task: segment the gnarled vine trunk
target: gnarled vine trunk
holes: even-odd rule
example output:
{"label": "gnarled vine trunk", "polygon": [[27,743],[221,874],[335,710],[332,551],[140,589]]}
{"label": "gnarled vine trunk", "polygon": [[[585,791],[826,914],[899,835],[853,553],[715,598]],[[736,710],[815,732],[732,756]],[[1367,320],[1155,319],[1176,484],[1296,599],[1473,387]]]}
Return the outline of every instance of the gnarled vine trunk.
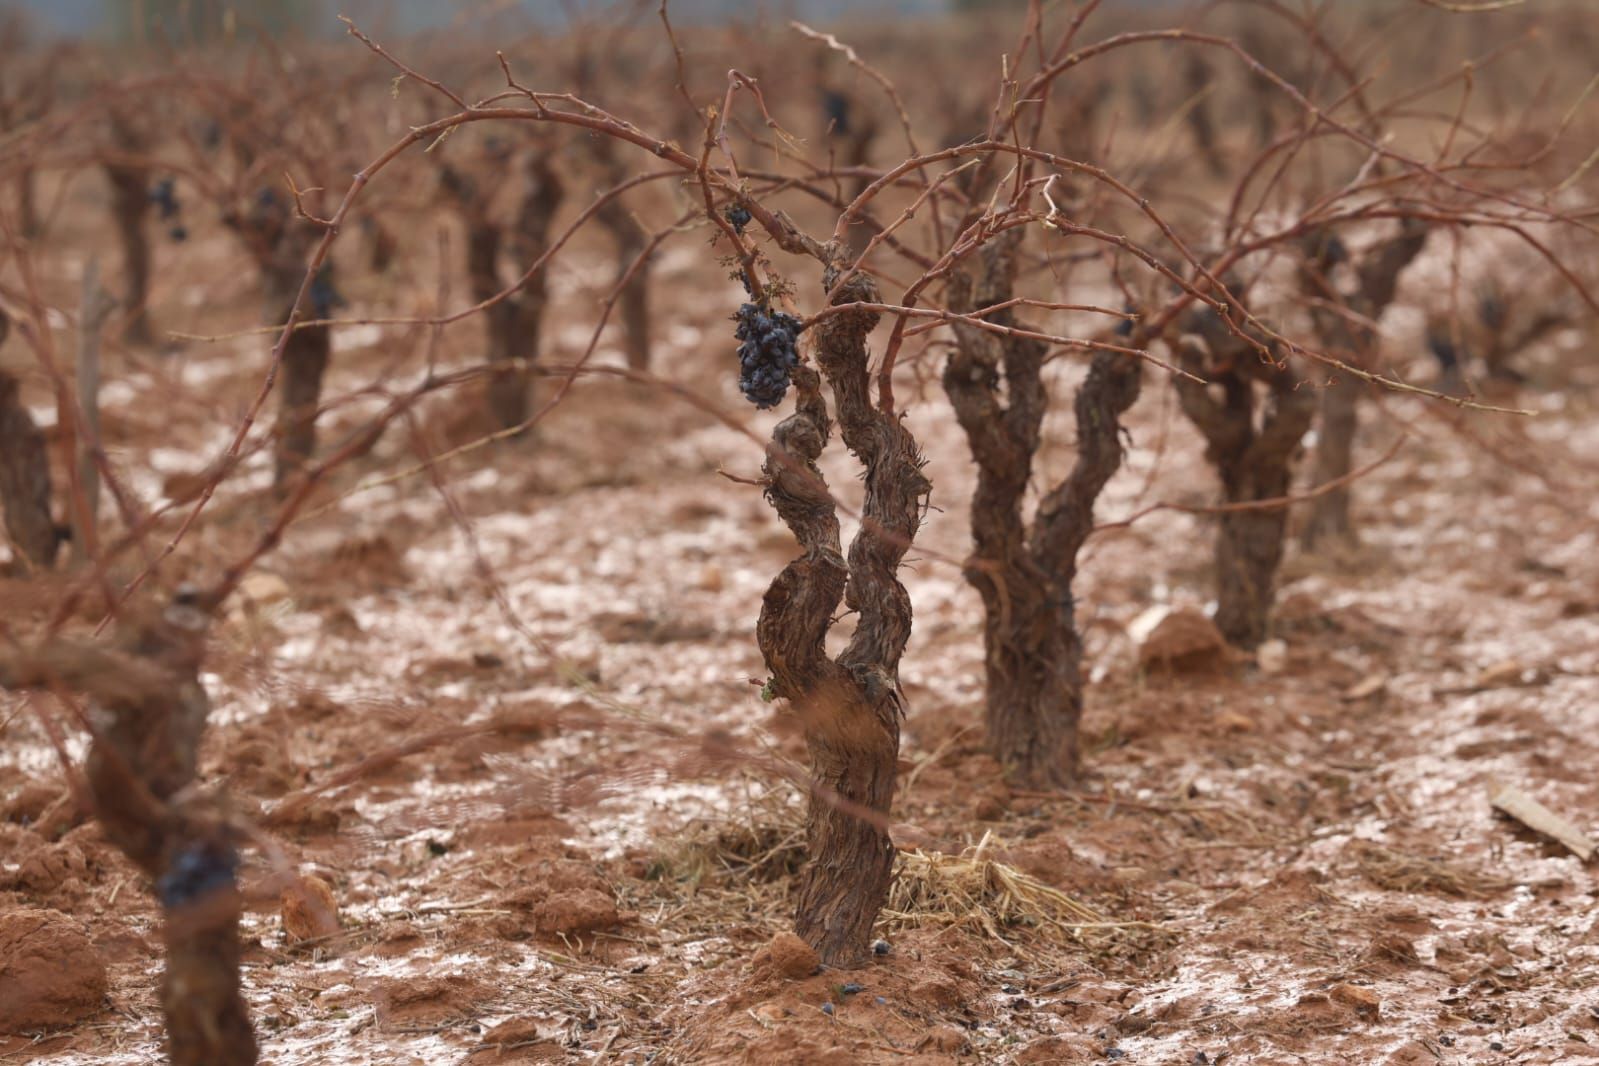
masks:
{"label": "gnarled vine trunk", "polygon": [[[1082,643],[1076,626],[1073,590],[1078,552],[1092,529],[1094,501],[1122,461],[1119,418],[1138,396],[1142,376],[1138,360],[1116,352],[1097,352],[1076,400],[1079,452],[1070,476],[1044,498],[1030,527],[1021,507],[1031,476],[1047,399],[1041,373],[1048,346],[1036,339],[957,324],[957,345],[942,378],[979,470],[971,511],[974,552],[963,573],[983,598],[987,735],[989,746],[1017,783],[1038,788],[1064,787],[1076,779],[1083,692],[1081,673]],[[998,236],[984,247],[977,282],[960,273],[952,279],[952,307],[967,312],[1005,302],[1012,297],[1021,229]],[[1014,316],[1008,308],[983,317],[998,326],[1014,326]]]}
{"label": "gnarled vine trunk", "polygon": [[30,166],[23,166],[17,174],[15,180],[20,232],[26,238],[32,239],[41,235],[43,229],[37,205],[36,170]]}
{"label": "gnarled vine trunk", "polygon": [[[499,271],[499,256],[508,239],[519,260],[530,266],[547,248],[549,230],[565,191],[542,150],[529,156],[525,169],[525,184],[515,217],[508,226],[491,217],[487,195],[451,166],[441,169],[441,188],[454,200],[466,223],[468,276],[473,298],[480,302],[493,298],[504,288]],[[487,386],[487,404],[494,423],[503,430],[522,426],[528,421],[532,397],[532,366],[539,356],[543,317],[547,302],[547,270],[538,270],[511,294],[488,307],[484,315],[488,336],[488,359],[496,369]]]}
{"label": "gnarled vine trunk", "polygon": [[[1334,239],[1318,236],[1300,270],[1301,286],[1313,298],[1312,319],[1327,353],[1354,367],[1369,371],[1374,366],[1377,342],[1375,324],[1396,294],[1399,275],[1424,247],[1427,231],[1426,224],[1406,219],[1397,236],[1374,247],[1364,257],[1358,269],[1358,286],[1352,296],[1341,300],[1328,275],[1342,256],[1342,245]],[[1367,388],[1365,382],[1354,374],[1336,372],[1333,382],[1321,391],[1320,420],[1312,473],[1313,485],[1324,485],[1347,477],[1353,470],[1354,444],[1358,430],[1358,405]],[[1310,515],[1300,537],[1308,549],[1330,541],[1352,542],[1356,536],[1350,513],[1350,488],[1342,484],[1310,501]],[[1348,313],[1334,306],[1342,301]]]}
{"label": "gnarled vine trunk", "polygon": [[[52,483],[46,441],[21,399],[19,379],[0,369],[0,509],[3,513],[7,537],[26,565],[40,570],[52,567],[59,545],[59,533],[51,513]],[[9,328],[9,319],[0,311],[0,345],[4,344]]]}
{"label": "gnarled vine trunk", "polygon": [[[1207,458],[1218,471],[1227,505],[1247,505],[1286,496],[1291,482],[1293,461],[1314,414],[1314,394],[1300,387],[1303,378],[1268,344],[1274,360],[1266,362],[1251,343],[1233,332],[1209,309],[1188,316],[1189,330],[1177,344],[1183,367],[1212,384],[1175,378],[1181,409],[1207,439]],[[1241,647],[1254,648],[1266,638],[1275,591],[1275,577],[1283,557],[1287,518],[1287,506],[1244,507],[1221,513],[1215,553],[1218,604],[1216,623],[1226,639]],[[1265,387],[1264,405],[1256,399],[1257,382]],[[1211,394],[1212,387],[1222,390],[1219,398]]]}
{"label": "gnarled vine trunk", "polygon": [[[620,287],[617,298],[624,338],[624,350],[628,366],[633,370],[648,371],[651,361],[649,302],[649,286],[653,257],[647,254],[650,243],[640,224],[620,199],[611,199],[599,209],[595,218],[611,235],[615,243],[617,259],[616,284]],[[627,171],[616,155],[613,142],[606,138],[596,148],[605,178],[613,186],[627,180]]]}
{"label": "gnarled vine trunk", "polygon": [[121,302],[125,312],[124,337],[128,344],[148,346],[155,342],[147,306],[151,271],[151,249],[146,227],[152,205],[149,194],[150,180],[148,167],[133,158],[143,151],[143,140],[124,119],[114,119],[113,124],[113,142],[119,156],[103,166],[110,187],[112,216],[122,255],[123,290]]}
{"label": "gnarled vine trunk", "polygon": [[0,686],[27,689],[62,684],[89,698],[95,734],[85,770],[96,813],[106,837],[152,880],[161,909],[166,960],[161,989],[169,1060],[175,1066],[250,1066],[257,1061],[257,1046],[239,983],[241,903],[235,876],[237,858],[231,828],[186,791],[193,782],[209,703],[198,677],[209,613],[197,601],[181,596],[162,613],[126,616],[120,621],[115,647],[57,639],[31,651],[8,649],[0,655]]}
{"label": "gnarled vine trunk", "polygon": [[[777,576],[764,597],[756,636],[771,675],[770,694],[789,701],[802,727],[810,756],[812,789],[807,822],[808,863],[802,875],[795,928],[829,966],[854,966],[866,958],[873,924],[888,894],[894,850],[887,829],[904,707],[897,671],[911,628],[911,604],[896,571],[919,526],[929,488],[915,440],[901,420],[876,408],[869,397],[866,338],[879,317],[871,311],[849,310],[821,319],[815,326],[815,358],[822,375],[804,364],[796,368],[797,410],[774,429],[763,470],[767,498],[804,550]],[[820,389],[823,376],[831,389],[843,442],[865,467],[866,488],[862,526],[844,558],[834,502],[816,464],[833,429]],[[841,601],[857,614],[856,631],[836,659],[826,654],[825,638]],[[876,300],[876,287],[863,275],[841,286],[834,304]],[[837,247],[828,246],[835,257],[822,278],[828,290],[838,281]]]}
{"label": "gnarled vine trunk", "polygon": [[[275,445],[275,484],[283,485],[306,465],[316,451],[316,426],[323,380],[331,358],[331,332],[326,324],[295,327],[284,347],[280,369]],[[277,256],[267,269],[267,322],[282,326],[287,320],[304,277],[305,262],[290,254]],[[313,298],[310,307],[303,306],[296,321],[321,319],[329,308],[316,306],[321,302]],[[325,273],[316,285],[331,285],[331,280]]]}
{"label": "gnarled vine trunk", "polygon": [[[1311,483],[1316,486],[1327,484],[1349,475],[1353,469],[1354,443],[1358,428],[1358,404],[1365,390],[1365,382],[1351,374],[1339,374],[1321,393],[1317,441],[1312,464]],[[1353,542],[1356,538],[1350,511],[1350,493],[1347,486],[1340,486],[1310,501],[1310,515],[1301,534],[1301,541],[1308,550],[1329,542]]]}
{"label": "gnarled vine trunk", "polygon": [[[316,234],[309,222],[294,217],[286,200],[269,188],[262,188],[248,211],[226,213],[223,221],[238,235],[260,272],[263,289],[263,318],[268,325],[280,327],[287,323],[305,278]],[[331,358],[331,333],[327,325],[296,325],[285,344],[278,372],[279,399],[274,436],[274,484],[281,487],[300,471],[315,453],[317,419],[324,376]],[[332,260],[325,261],[296,317],[296,324],[329,318],[340,299],[334,289]]]}

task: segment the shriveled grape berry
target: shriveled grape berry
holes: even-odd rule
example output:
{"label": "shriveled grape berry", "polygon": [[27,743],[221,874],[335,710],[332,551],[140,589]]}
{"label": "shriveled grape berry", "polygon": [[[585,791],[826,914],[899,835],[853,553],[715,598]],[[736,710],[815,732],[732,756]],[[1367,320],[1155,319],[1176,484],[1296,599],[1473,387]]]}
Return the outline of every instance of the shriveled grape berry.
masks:
{"label": "shriveled grape berry", "polygon": [[163,177],[156,182],[149,192],[149,199],[158,209],[160,219],[164,221],[174,219],[179,213],[181,208],[175,193],[175,180],[171,177]]}
{"label": "shriveled grape berry", "polygon": [[742,205],[734,204],[726,209],[724,216],[738,234],[742,235],[746,226],[751,222],[752,216]]}
{"label": "shriveled grape berry", "polygon": [[797,336],[801,324],[797,318],[780,311],[773,311],[753,303],[744,303],[734,317],[738,323],[734,337],[741,341],[738,351],[741,369],[740,386],[745,397],[760,409],[768,409],[780,403],[788,389],[792,371],[798,363]]}

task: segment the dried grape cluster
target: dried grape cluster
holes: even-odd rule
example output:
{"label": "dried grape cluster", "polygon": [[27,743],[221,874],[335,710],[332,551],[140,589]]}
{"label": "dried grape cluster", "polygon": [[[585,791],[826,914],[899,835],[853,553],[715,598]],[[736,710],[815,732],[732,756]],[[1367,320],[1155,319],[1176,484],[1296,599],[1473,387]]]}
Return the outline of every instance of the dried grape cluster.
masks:
{"label": "dried grape cluster", "polygon": [[159,216],[162,221],[170,223],[169,235],[172,240],[179,242],[186,240],[187,232],[179,219],[181,212],[181,206],[176,196],[175,179],[171,177],[163,177],[156,182],[149,192],[149,199],[157,207]]}
{"label": "dried grape cluster", "polygon": [[798,362],[797,337],[801,323],[793,316],[752,303],[743,303],[734,317],[738,324],[734,337],[742,342],[738,350],[741,368],[740,387],[745,397],[760,409],[768,409],[780,403],[789,388],[791,372]]}
{"label": "dried grape cluster", "polygon": [[741,205],[734,204],[728,207],[724,212],[724,216],[737,233],[742,235],[746,226],[750,223],[752,217],[748,210]]}

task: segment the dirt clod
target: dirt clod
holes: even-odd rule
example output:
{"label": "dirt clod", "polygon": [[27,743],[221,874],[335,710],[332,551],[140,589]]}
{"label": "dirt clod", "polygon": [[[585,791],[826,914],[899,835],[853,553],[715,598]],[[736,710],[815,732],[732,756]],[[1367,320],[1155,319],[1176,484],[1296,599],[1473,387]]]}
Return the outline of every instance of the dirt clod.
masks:
{"label": "dirt clod", "polygon": [[1328,995],[1335,1001],[1353,1009],[1359,1015],[1374,1020],[1380,1016],[1381,1008],[1381,998],[1370,989],[1346,983],[1334,986]]}
{"label": "dirt clod", "polygon": [[106,964],[77,921],[55,910],[24,909],[0,915],[0,1032],[19,1033],[70,1025],[100,1010],[107,988]]}
{"label": "dirt clod", "polygon": [[0,883],[38,897],[46,897],[71,884],[86,879],[89,873],[89,862],[81,849],[74,843],[65,841],[32,850],[24,855],[15,873],[7,877],[0,877]]}
{"label": "dirt clod", "polygon": [[622,919],[613,899],[607,893],[591,888],[582,888],[568,893],[554,894],[532,910],[535,929],[542,934],[572,934],[589,932],[618,924]]}
{"label": "dirt clod", "polygon": [[1129,632],[1137,644],[1139,665],[1145,670],[1160,669],[1178,673],[1216,671],[1223,668],[1227,661],[1227,644],[1215,623],[1198,608],[1186,606],[1157,606],[1146,610],[1129,626]]}
{"label": "dirt clod", "polygon": [[312,874],[297,879],[283,891],[280,901],[280,916],[285,937],[291,943],[330,935],[339,929],[338,908],[331,887],[322,879]]}
{"label": "dirt clod", "polygon": [[779,933],[758,951],[751,962],[752,973],[758,978],[775,977],[790,980],[799,980],[814,974],[820,966],[819,956],[812,948],[792,932],[785,931]]}

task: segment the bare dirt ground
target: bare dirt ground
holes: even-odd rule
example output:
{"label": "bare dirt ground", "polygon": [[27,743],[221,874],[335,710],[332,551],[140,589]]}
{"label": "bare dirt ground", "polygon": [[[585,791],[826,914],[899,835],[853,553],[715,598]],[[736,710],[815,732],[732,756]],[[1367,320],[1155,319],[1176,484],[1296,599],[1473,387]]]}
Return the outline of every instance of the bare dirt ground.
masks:
{"label": "bare dirt ground", "polygon": [[[1402,426],[1411,439],[1356,489],[1364,545],[1341,557],[1289,557],[1276,619],[1286,661],[1225,660],[1177,677],[1142,674],[1126,626],[1150,604],[1206,601],[1212,527],[1205,517],[1165,510],[1091,540],[1079,587],[1092,667],[1083,790],[1062,796],[1010,792],[981,748],[980,603],[960,577],[971,484],[965,445],[933,386],[910,415],[931,459],[935,507],[908,574],[917,626],[903,669],[910,705],[897,816],[913,898],[885,913],[886,952],[860,972],[786,976],[780,951],[756,955],[786,926],[801,799],[771,768],[803,751],[758,693],[762,666],[751,635],[762,592],[793,546],[754,488],[717,474],[754,475],[761,449],[749,436],[655,389],[583,379],[532,437],[465,454],[444,468],[463,526],[423,475],[335,499],[267,561],[216,635],[204,777],[262,830],[249,867],[244,979],[268,1063],[718,1062],[863,1063],[1599,1063],[1599,939],[1593,868],[1491,812],[1489,785],[1512,782],[1589,829],[1599,808],[1599,378],[1542,373],[1589,341],[1558,335],[1515,400],[1541,414],[1521,421],[1386,400],[1361,461],[1382,455]],[[67,911],[110,965],[103,1010],[83,1024],[0,1042],[0,1062],[147,1063],[159,1056],[157,909],[133,869],[89,825],[74,825],[49,742],[23,703],[0,703],[0,907]],[[243,338],[115,365],[105,399],[108,436],[145,495],[201,465],[258,379],[262,340]],[[665,263],[661,371],[741,418],[727,314],[733,306],[689,256]],[[1211,478],[1164,382],[1153,380],[1131,418],[1135,449],[1098,508],[1107,523],[1157,501],[1211,502]],[[290,944],[271,877],[287,866],[326,880],[340,912],[339,932]],[[202,308],[182,301],[182,274],[166,273],[156,310],[168,327],[201,330],[249,320],[250,278],[215,281]],[[262,520],[237,487],[265,484],[265,460],[221,495],[195,541],[199,556],[225,559],[251,542]],[[397,332],[341,332],[330,392],[357,390],[404,349]],[[1002,884],[1014,869],[1094,910],[1107,925],[1061,928]],[[432,404],[423,421],[436,449],[476,434],[471,396]],[[939,864],[974,847],[984,889],[965,904],[935,895]],[[415,462],[413,442],[398,428],[340,490]],[[7,615],[42,611],[60,586],[6,581]],[[1046,431],[1045,475],[1071,461],[1070,423],[1061,402]],[[573,304],[607,281],[603,264],[592,278],[558,275]],[[555,363],[576,357],[585,331],[556,329]],[[197,239],[187,270],[228,254]],[[859,488],[838,462],[829,481],[847,499]],[[1078,380],[1062,361],[1057,397]],[[353,426],[362,400],[332,419]]]}

